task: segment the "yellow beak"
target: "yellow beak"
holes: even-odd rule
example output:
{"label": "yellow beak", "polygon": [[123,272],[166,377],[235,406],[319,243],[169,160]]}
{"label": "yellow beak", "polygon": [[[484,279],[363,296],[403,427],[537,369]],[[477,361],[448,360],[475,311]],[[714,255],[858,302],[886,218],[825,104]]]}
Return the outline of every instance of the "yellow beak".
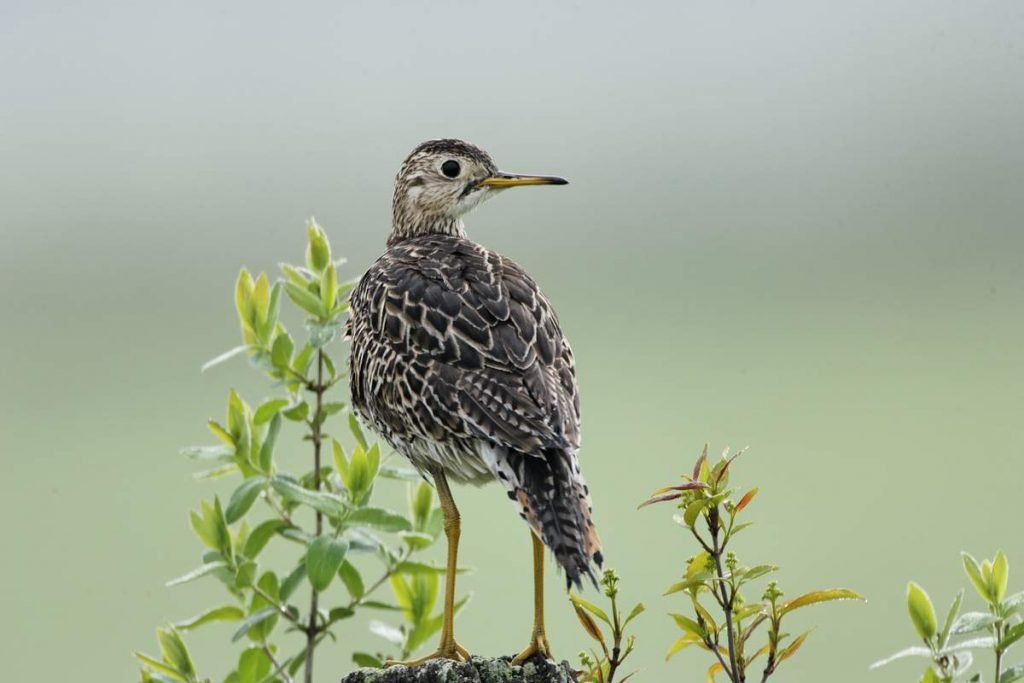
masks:
{"label": "yellow beak", "polygon": [[503,173],[499,173],[481,181],[481,185],[497,188],[504,188],[520,186],[543,185],[565,185],[569,182],[561,177],[551,176],[543,176]]}

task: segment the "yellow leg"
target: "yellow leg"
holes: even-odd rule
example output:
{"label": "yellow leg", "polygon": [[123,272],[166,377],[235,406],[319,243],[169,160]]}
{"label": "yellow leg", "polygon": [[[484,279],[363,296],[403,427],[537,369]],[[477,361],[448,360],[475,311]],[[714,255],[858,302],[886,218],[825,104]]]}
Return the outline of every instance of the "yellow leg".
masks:
{"label": "yellow leg", "polygon": [[513,659],[512,664],[521,664],[534,655],[539,654],[550,660],[554,659],[550,649],[550,645],[547,638],[544,621],[544,590],[543,586],[544,570],[544,545],[538,536],[531,531],[533,554],[534,590],[534,621],[530,644],[518,655]]}
{"label": "yellow leg", "polygon": [[461,526],[460,516],[444,473],[439,469],[432,472],[444,521],[443,527],[446,535],[448,547],[443,614],[443,622],[440,641],[438,649],[429,655],[415,660],[406,661],[388,660],[384,666],[402,665],[415,666],[434,659],[449,659],[459,661],[469,661],[469,652],[454,639],[454,606],[458,548]]}

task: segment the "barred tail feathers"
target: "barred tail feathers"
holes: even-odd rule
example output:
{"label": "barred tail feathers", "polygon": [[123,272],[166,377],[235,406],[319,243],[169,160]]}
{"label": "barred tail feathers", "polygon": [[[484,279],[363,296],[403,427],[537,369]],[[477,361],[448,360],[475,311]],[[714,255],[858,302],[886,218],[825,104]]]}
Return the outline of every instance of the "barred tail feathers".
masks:
{"label": "barred tail feathers", "polygon": [[596,585],[596,580],[591,563],[601,566],[603,558],[600,540],[593,522],[589,492],[574,454],[560,449],[547,449],[537,456],[505,449],[495,449],[485,456],[498,480],[506,489],[508,496],[517,507],[520,515],[552,551],[558,563],[566,573],[567,586],[581,586],[584,574]]}

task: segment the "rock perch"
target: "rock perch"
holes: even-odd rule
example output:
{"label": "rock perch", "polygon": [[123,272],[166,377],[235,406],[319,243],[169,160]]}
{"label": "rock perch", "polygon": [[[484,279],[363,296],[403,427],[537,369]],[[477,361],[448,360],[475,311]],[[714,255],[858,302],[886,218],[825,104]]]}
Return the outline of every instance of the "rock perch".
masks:
{"label": "rock perch", "polygon": [[521,665],[512,665],[510,657],[491,659],[473,656],[468,663],[449,660],[431,660],[416,667],[396,666],[385,669],[375,669],[365,668],[354,671],[341,679],[341,683],[575,683],[575,672],[567,662],[556,664],[537,656]]}

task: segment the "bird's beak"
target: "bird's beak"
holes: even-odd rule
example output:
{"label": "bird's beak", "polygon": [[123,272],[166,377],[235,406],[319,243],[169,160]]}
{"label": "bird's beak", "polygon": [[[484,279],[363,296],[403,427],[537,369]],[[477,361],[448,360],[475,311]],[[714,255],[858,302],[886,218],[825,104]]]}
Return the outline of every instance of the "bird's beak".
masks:
{"label": "bird's beak", "polygon": [[481,181],[481,185],[497,188],[504,188],[520,186],[541,185],[564,185],[569,184],[567,180],[563,178],[554,176],[544,176],[506,173],[499,172],[492,176]]}

